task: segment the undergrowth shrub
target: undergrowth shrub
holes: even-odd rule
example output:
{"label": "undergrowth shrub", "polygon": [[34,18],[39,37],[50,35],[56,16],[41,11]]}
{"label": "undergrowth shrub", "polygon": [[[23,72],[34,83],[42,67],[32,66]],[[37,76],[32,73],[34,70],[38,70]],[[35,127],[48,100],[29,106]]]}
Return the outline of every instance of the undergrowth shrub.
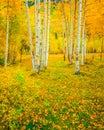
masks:
{"label": "undergrowth shrub", "polygon": [[0,65],[3,66],[4,64],[4,58],[0,58]]}

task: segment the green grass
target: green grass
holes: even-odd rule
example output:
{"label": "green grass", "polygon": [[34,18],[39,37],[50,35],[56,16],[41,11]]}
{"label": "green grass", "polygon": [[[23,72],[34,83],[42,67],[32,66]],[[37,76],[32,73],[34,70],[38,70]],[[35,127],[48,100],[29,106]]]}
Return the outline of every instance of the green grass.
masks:
{"label": "green grass", "polygon": [[9,128],[11,130],[26,130],[24,129],[30,130],[34,129],[39,130],[66,130],[70,129],[73,130],[79,129],[92,130],[94,129],[99,130],[104,129],[104,75],[103,77],[104,71],[104,60],[101,62],[95,59],[93,62],[86,62],[89,64],[80,67],[81,71],[81,75],[74,75],[74,65],[69,65],[69,63],[63,61],[62,55],[51,55],[49,58],[49,64],[47,70],[44,72],[40,72],[39,75],[34,73],[31,69],[31,65],[26,63],[30,61],[26,61],[21,65],[13,66],[5,68],[3,67],[0,68],[0,114],[1,112],[0,121],[0,129],[5,130]]}

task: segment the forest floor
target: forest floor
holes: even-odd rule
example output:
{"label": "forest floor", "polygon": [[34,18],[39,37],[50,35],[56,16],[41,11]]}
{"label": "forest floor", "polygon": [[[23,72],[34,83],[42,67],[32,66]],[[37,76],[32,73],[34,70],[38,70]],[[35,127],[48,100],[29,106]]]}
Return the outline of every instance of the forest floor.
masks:
{"label": "forest floor", "polygon": [[35,74],[31,69],[31,61],[27,60],[20,64],[6,67],[0,67],[0,130],[40,130],[81,130],[79,129],[86,130],[104,130],[104,58],[101,62],[98,56],[92,60],[91,55],[89,56],[85,65],[80,67],[81,72],[80,75],[74,75],[75,65],[69,65],[68,61],[63,61],[63,55],[50,55],[48,68],[44,72],[40,72],[40,74]]}

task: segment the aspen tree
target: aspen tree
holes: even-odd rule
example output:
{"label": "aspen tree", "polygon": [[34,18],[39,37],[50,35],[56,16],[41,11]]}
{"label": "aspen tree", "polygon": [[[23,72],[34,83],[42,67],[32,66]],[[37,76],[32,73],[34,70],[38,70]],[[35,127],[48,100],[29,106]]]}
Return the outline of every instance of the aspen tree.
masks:
{"label": "aspen tree", "polygon": [[32,62],[32,66],[33,70],[35,66],[34,63],[35,63],[34,58],[34,54],[32,40],[32,36],[31,31],[30,18],[29,13],[28,4],[27,0],[25,0],[26,10],[26,14],[28,26],[28,34],[30,45],[30,51]]}
{"label": "aspen tree", "polygon": [[6,42],[5,55],[5,66],[7,66],[8,58],[8,47],[9,33],[9,8],[8,10],[9,6],[9,0],[7,2],[7,10],[6,23],[7,21],[6,26]]}
{"label": "aspen tree", "polygon": [[44,68],[44,32],[42,28],[41,33],[41,37],[40,50],[40,70],[43,70]]}
{"label": "aspen tree", "polygon": [[48,10],[47,15],[48,15],[47,18],[47,40],[46,53],[46,66],[47,68],[48,61],[49,47],[50,37],[49,33],[50,35],[50,6],[51,2],[52,1],[48,0],[48,8],[47,12]]}
{"label": "aspen tree", "polygon": [[65,24],[63,19],[62,23],[63,31],[63,49],[64,61],[66,60],[66,44],[65,31]]}
{"label": "aspen tree", "polygon": [[43,36],[44,40],[44,68],[46,68],[46,55],[47,41],[47,0],[44,0],[44,29],[43,33],[44,37]]}
{"label": "aspen tree", "polygon": [[85,19],[86,15],[85,17],[86,4],[86,0],[84,1],[83,14],[83,18],[82,22],[83,20],[82,25],[82,65],[84,65],[84,60],[86,52],[86,46],[85,33]]}
{"label": "aspen tree", "polygon": [[65,13],[64,1],[62,0],[62,5],[61,3],[62,7],[62,13],[64,21],[63,19],[65,27],[65,29],[66,43],[65,52],[66,50],[66,56],[70,62],[70,55],[69,57],[70,53],[69,55],[70,50],[69,52],[70,48],[69,35],[68,21],[66,16]]}
{"label": "aspen tree", "polygon": [[81,25],[82,11],[82,0],[79,0],[78,3],[78,27],[77,38],[76,51],[76,57],[75,70],[75,74],[79,74],[80,73],[79,60],[80,44],[80,40],[81,30]]}
{"label": "aspen tree", "polygon": [[75,8],[75,0],[71,0],[70,5],[70,51],[69,49],[70,55],[70,64],[72,64],[73,52],[74,47],[73,49],[74,44],[73,46],[74,42],[74,16],[75,12],[74,14]]}
{"label": "aspen tree", "polygon": [[[38,38],[37,33],[37,0],[34,0],[35,5],[34,8],[34,17],[35,29],[35,45],[37,46],[38,41],[37,40],[37,36]],[[37,64],[36,58],[37,60],[36,55],[35,53],[35,71],[37,67],[37,65],[36,62]],[[36,52],[36,47],[35,50]]]}
{"label": "aspen tree", "polygon": [[74,15],[73,22],[73,34],[72,47],[72,60],[74,60],[74,45],[75,47],[74,43],[75,45],[76,33],[76,25],[75,27],[76,23],[76,13],[77,9],[76,8],[77,4],[77,0],[74,0],[74,7],[73,11]]}
{"label": "aspen tree", "polygon": [[35,69],[38,74],[40,67],[40,39],[41,41],[40,36],[40,0],[36,0],[38,1],[35,0],[35,25],[36,27],[35,26],[36,30],[36,49],[35,62]]}

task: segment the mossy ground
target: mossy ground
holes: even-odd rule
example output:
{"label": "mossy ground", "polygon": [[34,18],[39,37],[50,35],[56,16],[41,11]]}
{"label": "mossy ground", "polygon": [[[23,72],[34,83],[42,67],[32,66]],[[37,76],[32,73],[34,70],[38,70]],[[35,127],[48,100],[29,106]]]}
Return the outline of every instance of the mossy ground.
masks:
{"label": "mossy ground", "polygon": [[68,61],[63,61],[63,55],[50,55],[49,60],[49,64],[47,69],[39,74],[34,73],[31,69],[31,61],[25,60],[20,64],[12,66],[4,67],[0,67],[0,130],[8,130],[6,129],[15,130],[26,130],[24,129],[31,130],[35,129],[38,130],[69,130],[67,129],[74,130],[80,129],[87,130],[104,130],[104,60],[100,61],[97,55],[92,61],[91,54],[88,58],[85,65],[80,67],[81,72],[80,75],[75,75],[74,70],[74,65],[69,65]]}

